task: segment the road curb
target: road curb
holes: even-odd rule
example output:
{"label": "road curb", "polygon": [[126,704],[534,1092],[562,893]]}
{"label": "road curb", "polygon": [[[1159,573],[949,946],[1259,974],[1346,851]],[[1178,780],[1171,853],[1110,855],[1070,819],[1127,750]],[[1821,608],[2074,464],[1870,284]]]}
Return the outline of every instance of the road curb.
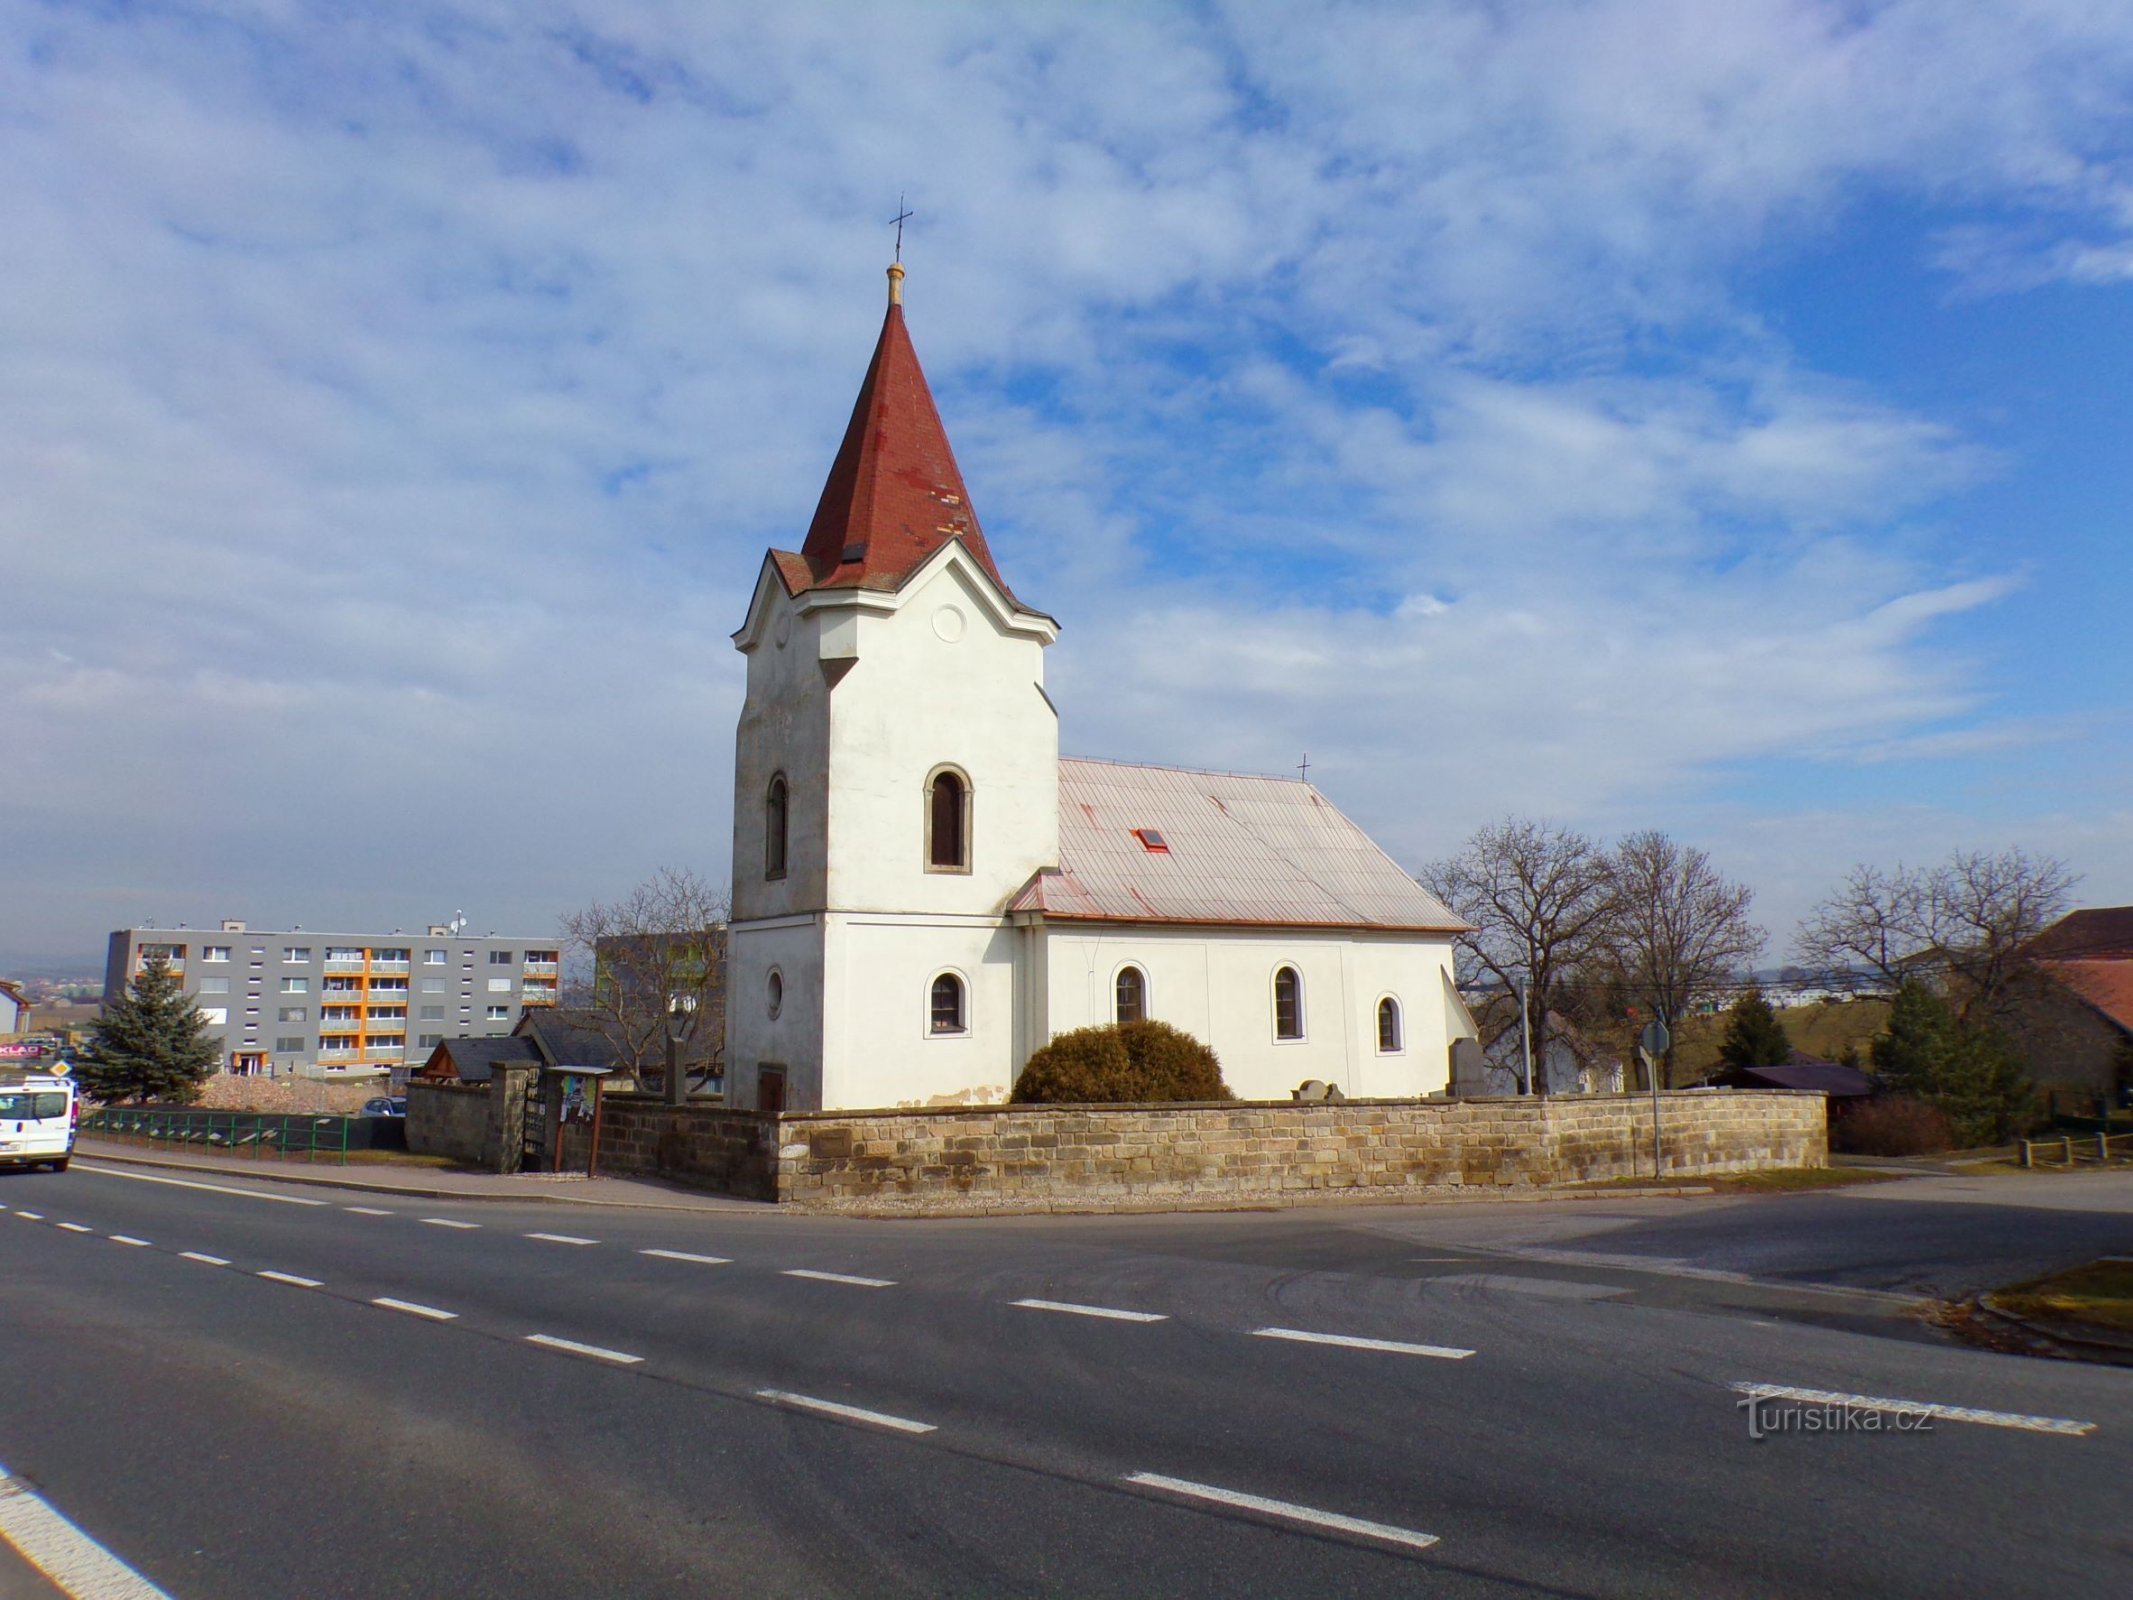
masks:
{"label": "road curb", "polygon": [[343,1192],[403,1198],[488,1203],[551,1203],[615,1209],[642,1209],[694,1215],[772,1215],[779,1209],[768,1204],[721,1196],[721,1205],[709,1206],[654,1200],[624,1200],[551,1192],[502,1193],[454,1189],[408,1183],[382,1183],[323,1174],[262,1171],[231,1165],[207,1165],[77,1146],[77,1156],[93,1160],[207,1177],[236,1178],[309,1187],[333,1188]]}
{"label": "road curb", "polygon": [[250,1165],[198,1163],[83,1146],[76,1153],[90,1159],[207,1176],[238,1178],[380,1196],[446,1201],[567,1204],[598,1208],[651,1210],[676,1214],[846,1217],[863,1220],[916,1220],[1039,1215],[1136,1215],[1219,1212],[1269,1212],[1341,1204],[1359,1206],[1483,1203],[1491,1204],[1699,1197],[1716,1193],[1711,1185],[1688,1184],[1629,1187],[1551,1186],[1505,1190],[1480,1185],[1438,1188],[1425,1191],[1322,1190],[1283,1195],[1278,1198],[1211,1196],[1108,1203],[1072,1200],[982,1204],[950,1209],[925,1209],[880,1205],[814,1209],[720,1196],[721,1204],[710,1206],[655,1200],[617,1199],[535,1190],[518,1193],[460,1190],[413,1182],[380,1182],[333,1173],[254,1170]]}
{"label": "road curb", "polygon": [[1993,1321],[2022,1333],[2070,1359],[2105,1365],[2133,1367],[2133,1342],[2084,1337],[2000,1308],[1991,1304],[1988,1297],[1981,1297],[1974,1303],[1977,1312]]}

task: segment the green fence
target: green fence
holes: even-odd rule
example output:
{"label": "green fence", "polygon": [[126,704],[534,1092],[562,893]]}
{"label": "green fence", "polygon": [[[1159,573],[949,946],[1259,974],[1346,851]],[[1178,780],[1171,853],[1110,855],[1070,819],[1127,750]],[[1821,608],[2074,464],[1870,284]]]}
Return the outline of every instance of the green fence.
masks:
{"label": "green fence", "polygon": [[104,1107],[84,1115],[81,1132],[206,1153],[232,1154],[257,1158],[330,1160],[343,1165],[352,1146],[351,1125],[359,1119],[336,1115],[217,1112],[191,1109]]}

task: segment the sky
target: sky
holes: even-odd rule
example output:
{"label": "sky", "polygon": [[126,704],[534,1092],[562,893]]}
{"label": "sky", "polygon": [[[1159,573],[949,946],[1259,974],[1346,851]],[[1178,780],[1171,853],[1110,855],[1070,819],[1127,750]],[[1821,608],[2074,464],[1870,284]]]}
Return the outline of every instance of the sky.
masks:
{"label": "sky", "polygon": [[147,921],[384,929],[447,919],[527,935],[670,864],[727,877],[740,620],[765,547],[798,548],[876,336],[901,195],[908,321],[992,548],[1016,593],[1062,620],[1047,672],[1071,754],[1309,776],[1411,869],[1512,813],[1613,836],[1665,828],[1753,887],[1772,956],[1845,871],[2017,844],[2070,862],[2082,904],[2133,902],[2133,13],[2119,0],[1113,4],[128,4],[3,3],[0,50],[0,964],[97,963],[106,931]]}

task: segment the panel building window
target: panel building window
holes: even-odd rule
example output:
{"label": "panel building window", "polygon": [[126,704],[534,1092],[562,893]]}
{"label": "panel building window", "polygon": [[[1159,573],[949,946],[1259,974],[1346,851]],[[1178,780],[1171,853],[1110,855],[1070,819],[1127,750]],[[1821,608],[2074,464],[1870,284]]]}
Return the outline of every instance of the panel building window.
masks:
{"label": "panel building window", "polygon": [[1379,1001],[1377,1011],[1377,1033],[1378,1049],[1380,1053],[1398,1053],[1403,1049],[1400,1007],[1396,998],[1385,996]]}
{"label": "panel building window", "polygon": [[956,770],[944,768],[935,772],[929,780],[927,791],[927,868],[936,871],[968,871],[970,867],[970,788],[966,778]]}
{"label": "panel building window", "polygon": [[1304,1019],[1301,977],[1293,967],[1283,966],[1276,971],[1273,984],[1275,1031],[1276,1039],[1299,1040],[1304,1037]]}
{"label": "panel building window", "polygon": [[963,981],[954,974],[941,974],[932,981],[929,1000],[929,1031],[936,1036],[967,1033],[966,995]]}
{"label": "panel building window", "polygon": [[1146,979],[1142,969],[1129,965],[1120,968],[1115,981],[1115,1021],[1119,1023],[1138,1022],[1146,1019]]}
{"label": "panel building window", "polygon": [[786,875],[789,831],[789,790],[785,776],[781,772],[772,778],[766,798],[766,842],[765,869],[767,878],[782,878]]}

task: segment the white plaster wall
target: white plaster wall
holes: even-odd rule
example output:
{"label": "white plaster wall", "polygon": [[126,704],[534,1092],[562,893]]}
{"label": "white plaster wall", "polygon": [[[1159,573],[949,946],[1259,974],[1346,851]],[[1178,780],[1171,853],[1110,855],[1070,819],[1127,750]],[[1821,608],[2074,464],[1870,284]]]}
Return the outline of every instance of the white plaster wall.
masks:
{"label": "white plaster wall", "polygon": [[[1114,979],[1121,964],[1134,961],[1148,976],[1148,1014],[1193,1034],[1215,1048],[1229,1087],[1243,1099],[1281,1098],[1309,1078],[1320,1078],[1353,1097],[1410,1097],[1443,1090],[1449,1081],[1448,1040],[1465,1025],[1446,1015],[1443,980],[1453,960],[1449,940],[1337,932],[1176,929],[1051,924],[1044,930],[1051,1034],[1114,1020]],[[1274,1037],[1273,973],[1280,964],[1294,965],[1303,980],[1304,1038],[1289,1042]],[[1389,993],[1402,1003],[1403,1048],[1392,1055],[1377,1051],[1376,1002]]]}
{"label": "white plaster wall", "polygon": [[[856,616],[856,664],[835,688],[831,703],[828,754],[831,788],[827,903],[832,909],[996,915],[1039,867],[1057,863],[1057,720],[1041,694],[1043,644],[1028,633],[1012,633],[995,620],[967,558],[957,551],[899,594],[896,612]],[[926,781],[944,763],[959,767],[972,781],[970,873],[927,872]]]}
{"label": "white plaster wall", "polygon": [[[786,1105],[793,1109],[818,1108],[822,1099],[824,934],[819,918],[804,916],[732,927],[728,930],[726,1104],[751,1110],[759,1105],[756,1067],[766,1064],[782,1065],[787,1071]],[[783,981],[783,998],[777,1018],[768,1015],[768,978],[775,969]]]}
{"label": "white plaster wall", "polygon": [[[822,617],[803,614],[772,573],[754,598],[763,615],[750,618],[755,637],[747,652],[747,687],[736,734],[732,870],[732,917],[737,922],[821,909],[826,894],[830,690],[818,658]],[[783,879],[766,879],[766,799],[773,774],[786,774],[789,799],[787,871]]]}
{"label": "white plaster wall", "polygon": [[[830,915],[826,946],[831,1002],[824,1043],[823,1109],[869,1109],[940,1104],[982,1104],[1005,1100],[1016,1069],[1015,978],[1018,932],[997,919],[911,916]],[[950,1036],[930,1032],[930,992],[933,979],[947,969],[963,977],[966,989],[966,1034]]]}

